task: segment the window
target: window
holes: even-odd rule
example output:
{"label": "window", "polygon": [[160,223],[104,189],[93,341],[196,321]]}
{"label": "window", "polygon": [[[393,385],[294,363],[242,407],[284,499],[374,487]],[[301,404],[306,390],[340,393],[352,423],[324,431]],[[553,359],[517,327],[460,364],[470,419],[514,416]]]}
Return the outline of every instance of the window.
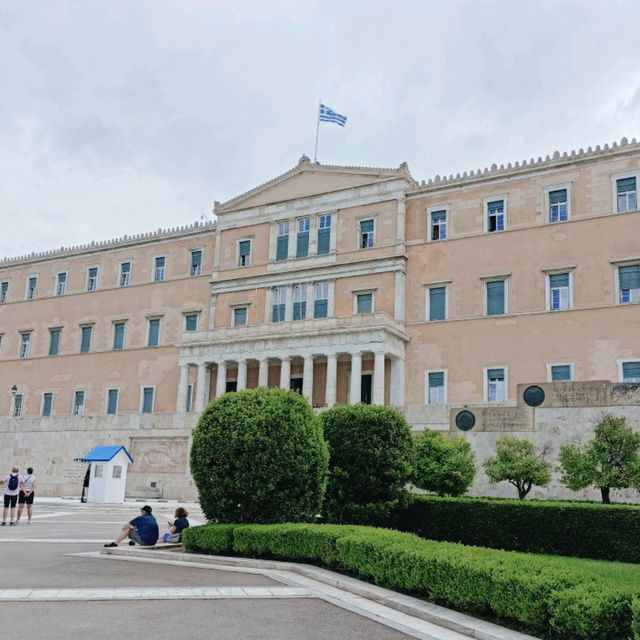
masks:
{"label": "window", "polygon": [[277,223],[276,255],[276,260],[280,261],[288,259],[289,239],[289,221]]}
{"label": "window", "polygon": [[306,317],[306,308],[307,288],[307,284],[299,284],[293,286],[293,320],[304,320]]}
{"label": "window", "polygon": [[131,270],[131,262],[124,262],[120,264],[119,282],[119,286],[121,287],[130,286]]}
{"label": "window", "polygon": [[548,276],[549,295],[549,310],[558,310],[569,309],[571,306],[570,283],[570,273],[561,273],[559,274],[553,274]]}
{"label": "window", "polygon": [[357,294],[356,299],[356,314],[368,314],[373,312],[373,292],[363,293]]}
{"label": "window", "polygon": [[147,346],[152,347],[156,347],[159,345],[160,327],[160,318],[154,318],[148,320],[148,329]]}
{"label": "window", "polygon": [[631,361],[627,362],[622,362],[622,382],[627,383],[640,383],[640,361]]}
{"label": "window", "polygon": [[487,315],[500,315],[506,313],[505,294],[506,289],[504,280],[486,282],[486,311]]}
{"label": "window", "polygon": [[442,286],[438,287],[433,287],[428,289],[428,321],[446,320],[446,287]]}
{"label": "window", "polygon": [[13,417],[21,417],[22,413],[23,403],[23,394],[17,394],[14,396],[13,413]]}
{"label": "window", "polygon": [[97,290],[98,280],[98,267],[90,267],[87,271],[87,291],[91,292]]}
{"label": "window", "polygon": [[92,335],[93,325],[86,325],[81,327],[81,338],[80,353],[86,353],[90,352]]}
{"label": "window", "polygon": [[635,265],[622,266],[618,267],[619,291],[619,300],[621,304],[634,303],[640,302],[640,264]]}
{"label": "window", "polygon": [[9,287],[9,283],[8,281],[4,281],[0,283],[0,304],[5,304],[8,300]]}
{"label": "window", "polygon": [[370,248],[374,247],[375,241],[374,219],[364,220],[359,222],[360,228],[360,241],[359,246],[361,249]]}
{"label": "window", "polygon": [[165,281],[165,269],[166,259],[164,256],[155,257],[154,264],[154,281],[156,282]]}
{"label": "window", "polygon": [[20,341],[19,358],[26,358],[29,356],[31,337],[31,332],[24,332],[20,334],[21,337]]}
{"label": "window", "polygon": [[326,318],[328,315],[329,281],[320,282],[314,284],[314,318]]}
{"label": "window", "polygon": [[32,276],[28,278],[27,283],[26,299],[29,300],[35,299],[37,294],[37,283],[38,279],[37,276]]}
{"label": "window", "polygon": [[55,294],[59,296],[66,294],[67,278],[67,272],[60,272],[57,274],[56,285],[56,289]]}
{"label": "window", "polygon": [[188,384],[187,390],[186,407],[186,412],[191,412],[192,410],[193,387],[193,385],[192,384]]}
{"label": "window", "polygon": [[550,366],[550,377],[552,382],[559,381],[572,381],[572,368],[570,364],[556,364]]}
{"label": "window", "polygon": [[61,334],[61,329],[57,328],[49,329],[50,335],[50,341],[48,355],[53,356],[58,355],[59,351],[59,347]]}
{"label": "window", "polygon": [[232,312],[233,314],[233,327],[242,326],[247,326],[248,307],[235,307]]}
{"label": "window", "polygon": [[276,287],[272,289],[272,322],[276,323],[285,321],[286,303],[286,287]]}
{"label": "window", "polygon": [[427,386],[428,390],[427,397],[427,403],[431,405],[439,405],[444,404],[446,400],[445,385],[445,371],[435,371],[433,372],[428,372],[427,377]]}
{"label": "window", "polygon": [[251,262],[251,240],[242,240],[238,242],[238,266],[242,267],[246,266],[250,266]]}
{"label": "window", "polygon": [[122,466],[120,465],[114,465],[112,469],[112,478],[115,479],[120,479],[122,476]]}
{"label": "window", "polygon": [[505,227],[505,201],[501,199],[486,202],[487,233],[504,231]]}
{"label": "window", "polygon": [[108,389],[107,394],[107,406],[106,411],[107,415],[113,415],[117,414],[119,395],[119,389]]}
{"label": "window", "polygon": [[486,371],[487,389],[487,401],[490,403],[500,403],[505,402],[506,398],[505,375],[505,368],[493,368]]}
{"label": "window", "polygon": [[123,321],[114,323],[114,329],[113,350],[121,350],[124,348],[125,334],[125,330],[126,322]]}
{"label": "window", "polygon": [[321,214],[318,219],[317,246],[317,254],[321,255],[330,253],[331,235],[331,230],[332,214]]}
{"label": "window", "polygon": [[625,212],[637,210],[637,180],[635,176],[631,177],[616,179],[617,212]]}
{"label": "window", "polygon": [[85,404],[85,392],[82,390],[77,390],[74,394],[73,415],[80,416],[84,414]]}
{"label": "window", "polygon": [[197,276],[201,275],[202,271],[202,250],[191,250],[191,255],[190,276]]}
{"label": "window", "polygon": [[153,413],[154,395],[154,387],[144,387],[142,391],[142,402],[141,413]]}
{"label": "window", "polygon": [[297,224],[296,258],[307,257],[309,252],[310,217],[298,219]]}
{"label": "window", "polygon": [[197,331],[198,327],[198,313],[193,313],[191,314],[185,314],[185,331],[192,332]]}
{"label": "window", "polygon": [[562,189],[550,190],[548,193],[548,200],[549,222],[552,223],[567,221],[569,216],[568,189],[564,188]]}
{"label": "window", "polygon": [[103,475],[104,465],[95,465],[94,470],[94,477],[97,478],[103,478]]}
{"label": "window", "polygon": [[53,397],[53,392],[46,392],[43,394],[42,407],[42,411],[41,413],[42,417],[49,417],[52,415]]}
{"label": "window", "polygon": [[430,230],[429,237],[431,241],[444,240],[447,236],[447,211],[445,210],[430,211]]}

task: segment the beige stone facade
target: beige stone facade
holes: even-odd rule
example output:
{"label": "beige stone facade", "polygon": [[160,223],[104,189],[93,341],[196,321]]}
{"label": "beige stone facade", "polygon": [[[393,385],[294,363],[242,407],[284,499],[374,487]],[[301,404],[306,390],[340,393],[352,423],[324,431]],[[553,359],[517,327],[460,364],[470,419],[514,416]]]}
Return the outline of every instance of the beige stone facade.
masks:
{"label": "beige stone facade", "polygon": [[296,387],[318,409],[338,404],[364,401],[401,407],[416,431],[426,426],[449,430],[451,409],[462,405],[517,406],[519,385],[554,380],[640,382],[640,305],[640,230],[640,144],[624,140],[618,144],[418,183],[404,164],[394,170],[312,164],[306,156],[289,172],[214,208],[217,222],[0,261],[0,464],[32,464],[41,469],[43,492],[72,494],[77,488],[78,471],[71,461],[97,443],[127,443],[141,459],[130,468],[128,490],[131,495],[192,496],[187,457],[190,432],[206,402],[229,390],[260,386]]}

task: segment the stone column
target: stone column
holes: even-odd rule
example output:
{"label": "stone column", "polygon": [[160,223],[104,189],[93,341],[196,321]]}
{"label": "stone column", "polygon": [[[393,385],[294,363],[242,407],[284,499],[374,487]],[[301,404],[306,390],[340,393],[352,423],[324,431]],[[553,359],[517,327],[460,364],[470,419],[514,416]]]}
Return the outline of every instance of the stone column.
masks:
{"label": "stone column", "polygon": [[208,363],[199,363],[197,370],[195,406],[195,412],[201,412],[204,410],[206,403],[206,387],[207,371]]}
{"label": "stone column", "polygon": [[351,370],[350,391],[349,404],[357,404],[361,402],[361,386],[362,364],[362,354],[358,352],[351,354]]}
{"label": "stone column", "polygon": [[391,364],[391,398],[390,396],[391,406],[400,407],[404,405],[404,392],[405,370],[405,362],[404,358],[394,357]]}
{"label": "stone column", "polygon": [[290,386],[290,372],[291,362],[289,357],[281,358],[280,383],[280,388],[289,390]]}
{"label": "stone column", "polygon": [[313,372],[314,360],[313,355],[304,355],[303,378],[303,396],[308,399],[311,404],[313,400]]}
{"label": "stone column", "polygon": [[247,376],[247,360],[237,360],[237,392],[246,388]]}
{"label": "stone column", "polygon": [[186,413],[188,409],[186,405],[187,401],[189,378],[189,372],[190,366],[189,363],[180,365],[180,374],[177,393],[176,410],[177,413]]}
{"label": "stone column", "polygon": [[337,354],[327,354],[326,384],[325,401],[328,408],[334,406],[336,402],[337,392]]}
{"label": "stone column", "polygon": [[225,361],[219,361],[218,364],[217,376],[216,387],[216,399],[223,395],[226,391],[227,366]]}
{"label": "stone column", "polygon": [[376,352],[374,355],[374,368],[373,381],[372,404],[384,405],[385,372],[385,352]]}
{"label": "stone column", "polygon": [[262,358],[259,361],[258,387],[268,387],[268,378],[269,362],[267,358]]}

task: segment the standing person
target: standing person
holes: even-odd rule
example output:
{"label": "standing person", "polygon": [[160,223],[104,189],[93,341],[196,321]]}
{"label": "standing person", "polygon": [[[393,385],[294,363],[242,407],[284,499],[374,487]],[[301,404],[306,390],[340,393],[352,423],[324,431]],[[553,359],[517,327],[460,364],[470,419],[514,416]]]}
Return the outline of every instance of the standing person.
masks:
{"label": "standing person", "polygon": [[112,542],[105,544],[104,547],[117,547],[119,543],[128,538],[130,539],[129,545],[138,544],[144,546],[152,546],[156,544],[159,536],[159,531],[156,519],[152,514],[152,509],[150,505],[146,505],[141,508],[141,515],[135,518],[123,526],[122,531],[118,537]]}
{"label": "standing person", "polygon": [[169,521],[168,526],[169,531],[164,534],[162,539],[164,543],[170,543],[181,542],[182,538],[182,531],[190,526],[188,519],[187,520],[188,514],[187,510],[182,507],[178,507],[175,511],[175,519],[173,522]]}
{"label": "standing person", "polygon": [[33,468],[29,467],[27,470],[27,475],[23,481],[23,486],[19,493],[18,502],[19,503],[16,524],[19,522],[23,512],[25,504],[27,505],[28,521],[29,525],[31,522],[33,511],[33,504],[36,486],[36,482],[33,473]]}
{"label": "standing person", "polygon": [[19,493],[23,485],[23,478],[19,473],[18,467],[13,467],[12,470],[0,483],[5,484],[3,516],[1,526],[6,526],[6,521],[7,513],[10,507],[10,526],[14,526],[15,510]]}

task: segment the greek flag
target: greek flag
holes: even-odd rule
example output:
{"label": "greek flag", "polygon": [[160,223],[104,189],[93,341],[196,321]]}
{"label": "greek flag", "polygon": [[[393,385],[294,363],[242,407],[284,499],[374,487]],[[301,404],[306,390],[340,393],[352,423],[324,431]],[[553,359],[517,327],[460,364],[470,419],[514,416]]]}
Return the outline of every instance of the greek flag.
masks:
{"label": "greek flag", "polygon": [[319,117],[319,121],[336,123],[340,126],[344,127],[347,121],[347,117],[336,112],[331,108],[323,104],[320,104]]}

